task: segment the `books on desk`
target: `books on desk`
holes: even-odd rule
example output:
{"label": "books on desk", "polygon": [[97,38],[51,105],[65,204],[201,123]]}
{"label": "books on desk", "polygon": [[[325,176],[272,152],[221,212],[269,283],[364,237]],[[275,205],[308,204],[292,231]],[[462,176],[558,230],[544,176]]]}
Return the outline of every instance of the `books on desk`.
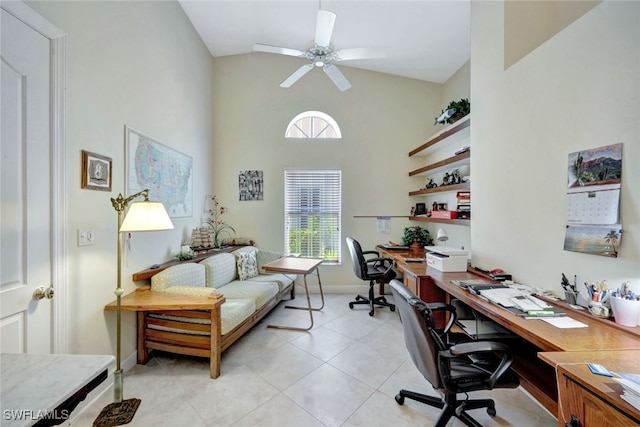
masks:
{"label": "books on desk", "polygon": [[386,244],[380,244],[378,246],[386,250],[390,250],[407,251],[409,250],[409,246],[405,246]]}
{"label": "books on desk", "polygon": [[634,407],[640,410],[640,375],[635,374],[615,373],[621,378],[614,378],[617,382],[621,384],[623,388],[623,392],[621,398],[626,401]]}
{"label": "books on desk", "polygon": [[472,279],[454,280],[450,280],[451,283],[462,288],[468,288],[472,286],[482,285],[486,285],[490,284],[495,283],[487,279],[483,279],[482,278],[478,279]]}
{"label": "books on desk", "polygon": [[565,312],[549,305],[545,302],[533,296],[525,291],[502,284],[481,284],[467,287],[470,291],[489,301],[502,307],[514,314],[518,316],[529,318],[559,317],[567,315]]}

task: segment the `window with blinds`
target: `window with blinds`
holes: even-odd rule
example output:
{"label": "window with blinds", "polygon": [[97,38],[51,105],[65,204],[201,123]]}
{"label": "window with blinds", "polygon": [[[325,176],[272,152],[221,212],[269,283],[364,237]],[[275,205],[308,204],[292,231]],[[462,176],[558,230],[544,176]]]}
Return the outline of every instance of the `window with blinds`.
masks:
{"label": "window with blinds", "polygon": [[341,170],[285,170],[285,253],[290,254],[299,254],[304,257],[323,258],[326,263],[334,263],[339,264],[341,260]]}

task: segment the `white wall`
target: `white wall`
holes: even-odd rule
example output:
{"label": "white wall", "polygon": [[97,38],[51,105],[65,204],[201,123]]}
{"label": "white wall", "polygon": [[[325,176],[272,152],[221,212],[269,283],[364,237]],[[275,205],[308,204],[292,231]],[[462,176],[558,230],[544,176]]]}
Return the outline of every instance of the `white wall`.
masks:
{"label": "white wall", "polygon": [[[343,204],[342,235],[355,237],[366,249],[389,240],[400,241],[403,228],[409,223],[406,218],[391,219],[392,230],[390,235],[377,234],[375,218],[358,219],[353,216],[401,215],[408,216],[416,200],[408,197],[409,185],[408,171],[416,167],[407,154],[433,133],[433,118],[442,107],[442,85],[341,66],[340,68],[353,85],[348,91],[340,92],[320,69],[313,70],[287,90],[278,85],[303,63],[298,59],[266,54],[248,54],[214,59],[214,78],[216,94],[213,118],[215,125],[215,156],[210,164],[213,170],[213,190],[230,210],[225,220],[236,228],[238,235],[255,239],[259,246],[274,250],[284,250],[283,199],[284,170],[289,167],[324,168],[340,168],[343,172]],[[293,117],[305,110],[322,110],[336,119],[342,129],[343,139],[338,142],[295,143],[284,139],[285,127]],[[264,202],[238,202],[238,172],[247,169],[264,170]],[[353,274],[350,259],[343,239],[343,264],[339,267],[323,267],[321,273],[324,286],[362,284]]]}
{"label": "white wall", "polygon": [[[577,274],[579,283],[606,279],[611,286],[619,286],[622,281],[631,280],[635,289],[640,291],[640,168],[640,47],[640,3],[607,1],[600,4],[506,70],[503,65],[503,2],[472,2],[471,93],[473,107],[472,146],[472,191],[474,200],[471,232],[474,264],[488,267],[501,266],[521,282],[558,291],[561,274]],[[621,212],[623,234],[618,259],[564,251],[567,167],[567,153],[624,142]]]}
{"label": "white wall", "polygon": [[[68,258],[69,352],[74,353],[98,353],[113,354],[115,350],[115,314],[103,312],[104,305],[115,299],[116,271],[117,216],[109,199],[124,191],[124,124],[129,125],[194,158],[194,211],[200,211],[210,177],[209,159],[213,157],[211,144],[213,128],[211,113],[213,108],[212,59],[177,2],[48,2],[26,3],[66,33],[67,47],[67,137],[68,223],[67,238],[70,243]],[[192,219],[175,221],[173,231],[134,234],[122,276],[126,294],[136,288],[130,279],[132,273],[143,269],[154,263],[167,261],[179,249],[181,240],[193,226]],[[80,189],[80,154],[83,149],[113,158],[113,184],[111,193]],[[123,317],[123,357],[135,352],[135,317],[127,312]],[[77,229],[94,230],[96,242],[93,246],[77,247]]]}

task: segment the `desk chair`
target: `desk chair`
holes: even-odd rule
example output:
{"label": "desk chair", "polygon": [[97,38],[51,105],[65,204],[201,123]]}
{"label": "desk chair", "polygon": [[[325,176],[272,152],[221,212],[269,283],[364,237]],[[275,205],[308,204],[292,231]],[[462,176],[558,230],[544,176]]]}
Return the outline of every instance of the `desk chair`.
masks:
{"label": "desk chair", "polygon": [[[368,298],[361,295],[357,295],[355,300],[349,303],[349,308],[353,309],[354,305],[367,304],[370,308],[369,315],[374,316],[374,305],[389,307],[391,311],[395,311],[395,305],[388,302],[384,296],[374,297],[374,287],[375,283],[385,283],[396,277],[396,273],[392,270],[393,262],[390,258],[380,258],[377,251],[363,251],[358,241],[350,237],[346,237],[346,241],[352,260],[352,264],[355,275],[362,280],[369,281],[369,289]],[[376,254],[376,256],[367,258],[365,256]]]}
{"label": "desk chair", "polygon": [[483,427],[466,412],[480,408],[487,408],[487,413],[492,416],[496,416],[495,403],[492,399],[458,400],[457,394],[481,390],[490,390],[496,388],[516,388],[519,384],[518,376],[509,368],[514,359],[508,347],[502,343],[483,341],[465,342],[450,346],[443,340],[442,331],[435,330],[432,313],[432,305],[422,301],[398,280],[392,280],[390,284],[403,326],[406,346],[416,367],[441,395],[439,398],[401,389],[394,399],[402,406],[404,399],[409,398],[443,410],[434,426],[444,427],[454,415],[468,426]]}

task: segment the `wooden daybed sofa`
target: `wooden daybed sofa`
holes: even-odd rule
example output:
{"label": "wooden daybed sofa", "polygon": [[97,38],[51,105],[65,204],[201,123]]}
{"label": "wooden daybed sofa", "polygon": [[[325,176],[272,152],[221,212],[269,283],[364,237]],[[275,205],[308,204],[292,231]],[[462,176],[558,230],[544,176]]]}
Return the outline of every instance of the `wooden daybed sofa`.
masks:
{"label": "wooden daybed sofa", "polygon": [[[268,274],[262,270],[262,265],[279,258],[281,254],[248,246],[230,252],[218,252],[195,263],[180,263],[151,275],[151,286],[140,288],[136,292],[146,292],[147,304],[136,304],[136,308],[127,308],[127,297],[123,298],[123,310],[134,310],[138,312],[137,341],[137,362],[145,365],[149,359],[149,350],[154,349],[173,353],[210,358],[210,378],[217,378],[220,374],[220,354],[237,340],[275,307],[281,300],[295,297],[294,286],[295,275]],[[176,309],[171,303],[173,299],[179,304]],[[157,307],[172,307],[167,309]]]}

